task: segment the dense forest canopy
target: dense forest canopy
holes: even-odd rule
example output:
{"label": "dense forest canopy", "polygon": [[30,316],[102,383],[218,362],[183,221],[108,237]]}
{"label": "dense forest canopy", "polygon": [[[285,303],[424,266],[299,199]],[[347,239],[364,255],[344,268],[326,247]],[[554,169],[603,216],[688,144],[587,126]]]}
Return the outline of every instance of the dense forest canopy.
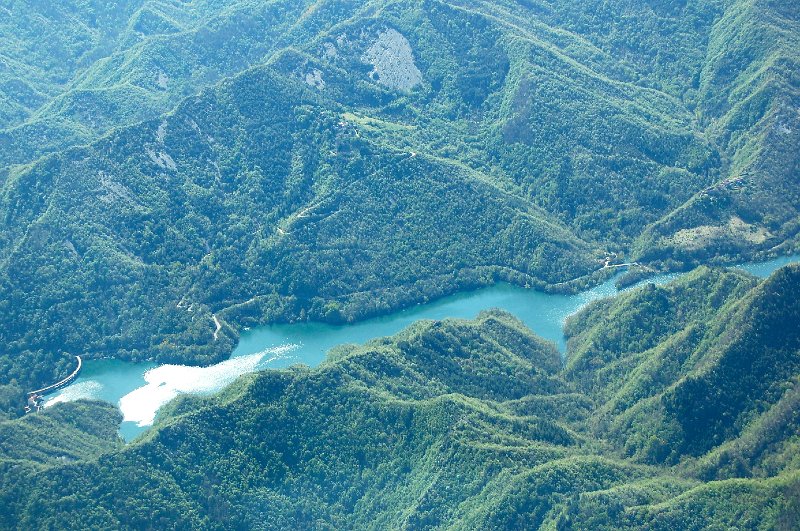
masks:
{"label": "dense forest canopy", "polygon": [[[3,371],[22,388],[33,388],[67,372],[73,354],[209,364],[228,356],[243,325],[301,319],[353,321],[457,290],[505,280],[535,288],[584,286],[609,257],[665,269],[793,251],[798,233],[798,8],[784,1],[594,2],[372,1],[154,2],[15,3],[1,8],[0,34],[5,42],[0,71],[0,335]],[[224,325],[215,342],[213,314]]]}
{"label": "dense forest canopy", "polygon": [[[0,527],[35,528],[353,528],[787,528],[799,525],[798,266],[783,268],[764,282],[717,266],[800,252],[800,4],[791,0],[192,0],[61,1],[0,1]],[[632,268],[623,283],[660,271],[693,271],[664,288],[650,285],[592,305],[566,322],[567,358],[503,312],[486,312],[473,321],[422,322],[394,337],[333,350],[324,366],[251,374],[217,396],[174,400],[151,432],[129,446],[117,440],[119,413],[113,405],[81,401],[23,417],[27,391],[53,383],[74,370],[74,356],[203,365],[227,359],[245,327],[310,320],[345,324],[500,280],[537,290],[569,293],[610,278],[616,266]]]}
{"label": "dense forest canopy", "polygon": [[797,418],[800,340],[800,266],[793,265],[760,282],[746,274],[702,267],[674,284],[645,287],[590,305],[570,321],[566,367],[554,345],[536,337],[510,314],[495,309],[472,320],[420,321],[393,337],[334,349],[321,367],[265,371],[245,376],[220,394],[209,397],[184,396],[167,405],[153,429],[122,449],[113,433],[120,419],[110,406],[94,402],[60,404],[44,412],[0,424],[7,438],[0,446],[0,526],[31,528],[161,528],[350,529],[354,528],[553,529],[794,529],[800,522],[800,424]]}

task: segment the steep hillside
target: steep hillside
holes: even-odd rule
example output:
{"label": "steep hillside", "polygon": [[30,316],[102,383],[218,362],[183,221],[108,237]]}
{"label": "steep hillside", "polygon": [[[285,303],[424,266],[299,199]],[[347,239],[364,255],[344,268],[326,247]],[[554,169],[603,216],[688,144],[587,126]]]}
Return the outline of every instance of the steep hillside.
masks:
{"label": "steep hillside", "polygon": [[[641,258],[682,262],[767,249],[795,236],[798,200],[793,193],[797,179],[796,138],[798,13],[794,7],[766,0],[695,0],[665,7],[638,0],[622,4],[565,0],[556,3],[503,1],[352,2],[344,0],[254,3],[243,1],[176,3],[152,0],[110,10],[92,2],[64,16],[58,8],[14,5],[3,33],[8,38],[7,125],[3,129],[0,167],[29,162],[43,154],[90,141],[114,128],[159,115],[203,88],[291,50],[306,56],[294,73],[322,92],[329,86],[332,67],[348,86],[345,98],[370,84],[389,90],[357,105],[371,114],[412,114],[428,149],[521,185],[532,200],[568,221],[581,234],[622,250],[645,231],[634,250]],[[36,48],[37,25],[43,25],[59,45],[57,54]],[[34,87],[40,98],[25,97],[21,85]]]}
{"label": "steep hillside", "polygon": [[[662,288],[650,287],[587,309],[568,326],[571,350],[567,371],[582,387],[600,399],[600,414],[593,419],[593,431],[616,441],[631,456],[644,461],[674,463],[689,456],[703,457],[689,467],[698,467],[707,478],[771,474],[796,466],[798,426],[793,414],[800,359],[798,288],[800,284],[800,266],[785,267],[752,289],[752,279],[739,275],[702,268],[684,281]],[[623,340],[623,349],[615,342],[620,337],[633,337],[639,341]]]}
{"label": "steep hillside", "polygon": [[121,131],[93,145],[48,158],[9,179],[0,202],[4,215],[1,241],[3,345],[13,352],[32,348],[204,363],[220,360],[232,350],[234,333],[226,325],[218,333],[211,313],[219,313],[223,323],[310,318],[340,322],[390,310],[423,298],[503,279],[542,286],[589,273],[595,268],[592,249],[540,210],[472,170],[434,156],[400,151],[362,137],[347,122],[339,107],[305,86],[263,67],[186,103],[164,119]]}
{"label": "steep hillside", "polygon": [[[121,2],[110,10],[106,2],[92,1],[75,5],[56,7],[41,2],[17,3],[9,10],[8,26],[2,34],[9,37],[8,50],[20,69],[33,66],[29,80],[19,73],[7,82],[4,94],[10,106],[23,96],[12,91],[17,83],[34,83],[44,93],[22,112],[10,113],[8,122],[0,121],[0,168],[30,162],[44,154],[93,141],[114,128],[153,118],[173,108],[180,100],[264,60],[279,45],[281,36],[295,25],[312,2],[293,1],[259,2],[234,1],[214,2],[179,2],[147,0],[136,2]],[[39,47],[43,26],[53,49]]]}
{"label": "steep hillside", "polygon": [[[20,494],[1,498],[3,516],[27,527],[100,527],[293,528],[696,529],[720,528],[793,529],[798,523],[797,421],[793,416],[798,373],[797,302],[800,268],[792,265],[760,283],[739,273],[702,269],[684,281],[661,288],[648,287],[591,306],[572,321],[569,359],[585,359],[605,333],[646,337],[637,349],[617,353],[616,359],[637,358],[628,374],[606,374],[607,386],[588,385],[576,362],[563,370],[556,347],[537,338],[512,316],[500,311],[483,312],[475,321],[419,322],[394,337],[335,349],[319,369],[297,368],[249,375],[214,397],[181,397],[166,407],[153,430],[125,448],[79,464],[57,466],[24,475],[6,469],[3,488]],[[675,362],[674,348],[688,333],[664,322],[662,308],[641,301],[654,298],[653,288],[691,330],[708,321],[702,348]],[[631,450],[630,441],[652,440],[655,432],[674,453],[671,460]],[[692,429],[695,417],[680,407],[699,412],[707,429]],[[754,466],[731,466],[730,456]],[[634,423],[628,421],[635,410],[645,410]],[[656,372],[664,382],[651,381]]]}
{"label": "steep hillside", "polygon": [[[25,122],[43,105],[64,90],[77,75],[114,49],[124,33],[127,22],[142,5],[142,1],[122,2],[109,5],[105,2],[81,2],[59,3],[41,2],[35,1],[6,2],[0,8],[0,34],[3,40],[3,49],[0,55],[0,127],[6,129]],[[0,166],[5,166],[10,161],[3,156]]]}
{"label": "steep hillside", "polygon": [[[0,507],[9,508],[29,495],[21,479],[39,474],[46,476],[54,467],[71,466],[75,464],[80,467],[84,461],[93,459],[105,453],[122,449],[122,442],[117,433],[122,416],[114,405],[98,402],[76,402],[56,405],[44,411],[18,419],[0,422]],[[17,515],[4,510],[0,514],[0,528],[12,529],[18,526]]]}
{"label": "steep hillside", "polygon": [[796,247],[799,228],[798,221],[800,161],[797,148],[800,144],[800,81],[797,76],[800,63],[797,51],[800,47],[800,10],[791,2],[755,0],[730,3],[710,33],[706,61],[699,75],[696,113],[707,137],[725,153],[726,162],[722,180],[700,191],[682,206],[651,227],[645,234],[638,246],[637,254],[645,259],[667,256],[680,261],[711,258],[716,255],[740,253],[755,249]]}
{"label": "steep hillside", "polygon": [[[633,259],[658,268],[685,268],[702,261],[723,262],[795,249],[800,199],[797,194],[797,8],[765,0],[692,0],[664,5],[645,2],[428,0],[424,2],[372,0],[177,2],[154,0],[109,7],[88,1],[69,9],[33,2],[4,7],[0,100],[0,332],[3,396],[49,381],[65,371],[72,353],[210,364],[230,354],[241,326],[299,319],[350,321],[501,279],[537,288],[570,289],[603,277],[604,258]],[[55,43],[44,49],[37,48],[38,27]]]}
{"label": "steep hillside", "polygon": [[55,405],[40,413],[9,421],[0,422],[3,434],[0,444],[0,460],[5,466],[9,463],[35,463],[38,467],[43,468],[91,458],[103,453],[122,448],[122,442],[117,433],[118,426],[122,418],[118,410],[110,404],[99,402],[74,402]]}

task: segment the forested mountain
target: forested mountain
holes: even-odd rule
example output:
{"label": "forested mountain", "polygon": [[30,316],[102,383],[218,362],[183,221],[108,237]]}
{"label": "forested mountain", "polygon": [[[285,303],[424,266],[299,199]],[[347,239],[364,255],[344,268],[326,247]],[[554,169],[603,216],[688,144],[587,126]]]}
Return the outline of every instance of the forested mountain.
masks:
{"label": "forested mountain", "polygon": [[[800,241],[800,4],[791,0],[123,0],[0,0],[0,527],[5,528],[598,528],[796,528],[800,523],[800,442],[800,267],[785,267],[764,281],[717,266],[798,252]],[[56,381],[74,369],[74,355],[206,365],[227,359],[245,327],[310,320],[348,324],[442,296],[503,281],[550,292],[571,292],[597,283],[630,263],[638,266],[628,280],[657,271],[693,271],[667,286],[648,285],[589,306],[566,322],[567,358],[507,313],[488,311],[472,321],[421,322],[393,337],[334,349],[322,366],[250,374],[217,396],[179,398],[166,407],[153,431],[129,445],[118,440],[119,411],[99,402],[65,403],[23,418],[26,392]]]}
{"label": "forested mountain", "polygon": [[187,2],[134,0],[121,2],[44,2],[34,1],[9,2],[0,25],[5,42],[2,74],[3,84],[0,112],[2,121],[0,168],[32,161],[44,154],[91,141],[117,127],[154,117],[169,110],[183,98],[265,59],[277,44],[277,37],[293,26],[311,2],[293,1],[273,2],[209,1]]}
{"label": "forested mountain", "polygon": [[[680,281],[659,288],[652,285],[589,306],[569,323],[570,344],[564,369],[555,346],[536,337],[512,316],[500,311],[483,312],[475,321],[422,321],[391,338],[334,349],[319,369],[297,368],[248,375],[216,397],[180,397],[162,412],[155,429],[121,450],[111,442],[86,443],[83,450],[97,457],[42,457],[42,448],[2,446],[1,525],[29,528],[285,528],[630,529],[793,529],[800,524],[797,401],[800,360],[800,266],[785,267],[763,282],[741,273],[702,267]],[[77,425],[54,437],[67,446],[90,435],[109,439],[117,419],[104,413],[92,425]],[[70,418],[75,407],[108,410],[98,403],[57,406],[31,419],[4,425],[34,431],[52,417]]]}
{"label": "forested mountain", "polygon": [[723,261],[796,249],[798,229],[798,7],[781,0],[691,0],[679,3],[574,1],[276,1],[154,2],[14,2],[0,7],[0,66],[0,339],[4,371],[22,390],[47,382],[69,370],[71,353],[207,363],[229,355],[242,325],[309,318],[344,322],[501,279],[541,288],[584,285],[609,255],[662,268],[684,268],[701,261]]}

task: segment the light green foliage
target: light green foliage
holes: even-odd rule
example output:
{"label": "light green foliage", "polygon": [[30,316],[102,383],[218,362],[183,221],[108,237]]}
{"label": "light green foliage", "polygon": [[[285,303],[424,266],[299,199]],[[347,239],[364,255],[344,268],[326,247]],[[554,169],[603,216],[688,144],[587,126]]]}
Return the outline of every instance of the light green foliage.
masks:
{"label": "light green foliage", "polygon": [[[610,273],[600,269],[607,255],[643,264],[638,273],[797,251],[799,230],[800,10],[789,0],[682,0],[678,1],[532,0],[345,0],[52,2],[27,0],[0,4],[0,419],[18,417],[25,392],[67,375],[75,354],[205,364],[225,359],[243,326],[310,319],[344,323],[501,280],[548,290],[578,289]],[[158,429],[122,451],[109,430],[116,414],[95,404],[62,406],[37,417],[3,422],[0,527],[413,528],[797,528],[798,471],[798,270],[794,266],[761,283],[746,275],[704,268],[667,287],[648,287],[591,306],[566,325],[570,341],[566,367],[560,368],[557,353],[506,314],[488,313],[471,322],[421,323],[386,341],[338,348],[323,367],[263,373],[245,378],[215,398],[181,398],[167,407]],[[30,434],[42,443],[19,443]]]}
{"label": "light green foliage", "polygon": [[42,465],[52,466],[89,458],[121,447],[122,443],[116,432],[122,416],[115,407],[106,403],[81,401],[54,405],[37,414],[0,423],[0,428],[3,434],[0,440],[0,460],[32,461]]}
{"label": "light green foliage", "polygon": [[[610,374],[604,387],[582,377],[580,362],[562,368],[556,348],[536,337],[512,316],[498,310],[481,313],[475,320],[420,321],[395,336],[337,348],[318,369],[299,368],[250,374],[216,396],[176,399],[161,412],[154,429],[121,450],[77,464],[39,470],[29,461],[19,461],[20,469],[2,469],[7,495],[0,500],[5,517],[33,528],[58,524],[59,528],[172,526],[217,529],[239,528],[662,529],[790,529],[798,523],[796,384],[799,365],[796,320],[800,268],[790,265],[761,283],[743,274],[705,268],[662,288],[647,287],[590,306],[570,323],[570,360],[594,356],[597,338],[614,333],[632,340],[617,358],[634,357],[629,374]],[[671,332],[662,308],[642,301],[654,299],[653,288],[691,333]],[[671,351],[700,325],[710,334],[690,342],[704,348],[678,358]],[[39,415],[14,422],[16,430],[37,430]],[[55,441],[28,452],[34,460],[47,448],[52,456],[63,442]],[[693,403],[694,413],[679,410],[681,403]],[[651,446],[633,451],[630,446],[644,440]],[[673,453],[659,453],[655,439]],[[648,339],[632,341],[642,332]]]}
{"label": "light green foliage", "polygon": [[[797,11],[781,2],[696,0],[665,5],[564,0],[555,5],[536,2],[244,1],[175,3],[155,0],[108,5],[90,1],[69,7],[22,1],[3,8],[0,36],[6,45],[0,75],[0,280],[0,339],[9,358],[56,356],[78,352],[207,363],[228,355],[241,325],[300,319],[350,321],[501,279],[542,288],[570,289],[587,283],[609,249],[659,267],[684,267],[701,259],[724,260],[791,249],[797,229],[796,69]],[[12,375],[23,388],[50,378],[15,368]],[[212,313],[225,325],[214,342]]]}

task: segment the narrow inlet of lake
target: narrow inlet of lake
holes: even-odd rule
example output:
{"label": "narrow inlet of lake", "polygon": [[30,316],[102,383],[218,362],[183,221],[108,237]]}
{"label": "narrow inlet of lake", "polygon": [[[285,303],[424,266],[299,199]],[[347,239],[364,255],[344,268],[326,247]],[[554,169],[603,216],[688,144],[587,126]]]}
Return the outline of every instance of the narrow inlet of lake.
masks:
{"label": "narrow inlet of lake", "polygon": [[[111,359],[85,360],[83,370],[75,382],[51,395],[45,406],[64,401],[83,399],[99,399],[119,405],[124,418],[119,432],[128,441],[152,425],[159,408],[180,393],[213,393],[228,385],[241,375],[266,368],[283,368],[300,363],[315,367],[322,362],[331,347],[345,343],[363,343],[375,338],[392,335],[419,319],[474,318],[482,310],[500,307],[516,316],[538,335],[553,342],[564,352],[563,324],[566,318],[591,301],[617,294],[613,278],[589,290],[573,295],[549,294],[504,283],[454,295],[383,316],[344,326],[316,323],[275,324],[243,331],[238,345],[230,359],[208,367],[198,367],[178,365],[157,365],[151,362],[129,362]],[[767,262],[743,264],[735,267],[765,278],[781,266],[800,260],[800,254]],[[664,284],[682,275],[675,273],[648,278],[645,282]]]}

